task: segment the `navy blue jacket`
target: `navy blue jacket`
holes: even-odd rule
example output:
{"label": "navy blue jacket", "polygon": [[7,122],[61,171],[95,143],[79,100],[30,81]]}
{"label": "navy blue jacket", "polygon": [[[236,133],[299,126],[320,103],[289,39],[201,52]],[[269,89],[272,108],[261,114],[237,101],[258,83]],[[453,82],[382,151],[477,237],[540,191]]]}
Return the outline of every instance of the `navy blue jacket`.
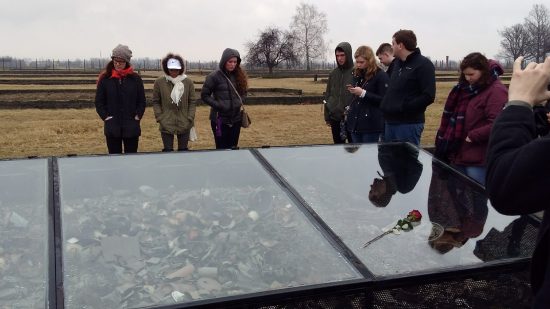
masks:
{"label": "navy blue jacket", "polygon": [[347,128],[349,132],[366,133],[372,133],[383,132],[384,126],[384,121],[382,112],[379,107],[388,87],[389,79],[388,75],[383,70],[379,70],[369,80],[365,82],[363,77],[355,77],[353,85],[361,87],[366,90],[366,95],[362,98],[355,96],[349,107],[347,118]]}
{"label": "navy blue jacket", "polygon": [[381,104],[381,108],[384,113],[384,117],[387,123],[395,124],[404,123],[425,123],[425,118],[424,113],[427,106],[434,102],[436,89],[435,76],[435,69],[433,63],[428,59],[420,54],[420,50],[417,48],[403,61],[397,58],[394,60],[389,87]]}

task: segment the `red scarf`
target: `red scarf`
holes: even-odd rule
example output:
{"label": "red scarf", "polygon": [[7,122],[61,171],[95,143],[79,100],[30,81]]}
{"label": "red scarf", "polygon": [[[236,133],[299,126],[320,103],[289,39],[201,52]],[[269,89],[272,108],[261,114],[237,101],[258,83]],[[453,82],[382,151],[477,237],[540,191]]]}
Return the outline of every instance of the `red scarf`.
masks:
{"label": "red scarf", "polygon": [[115,70],[113,70],[111,74],[111,78],[116,78],[120,79],[124,78],[128,75],[134,74],[133,67],[131,67],[131,66],[127,68],[119,71]]}
{"label": "red scarf", "polygon": [[[111,78],[116,78],[121,79],[125,77],[134,73],[133,68],[134,67],[129,67],[120,71],[117,71],[113,69],[111,72]],[[101,80],[105,77],[107,73],[105,71],[99,74],[96,84],[97,86]]]}

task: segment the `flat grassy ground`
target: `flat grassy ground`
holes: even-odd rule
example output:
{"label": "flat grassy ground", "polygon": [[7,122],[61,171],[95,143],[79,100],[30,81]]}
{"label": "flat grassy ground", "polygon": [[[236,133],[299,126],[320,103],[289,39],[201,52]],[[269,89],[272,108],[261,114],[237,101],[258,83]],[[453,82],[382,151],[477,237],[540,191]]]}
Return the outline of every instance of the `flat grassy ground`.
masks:
{"label": "flat grassy ground", "polygon": [[[0,158],[15,158],[31,156],[63,156],[69,154],[103,154],[107,153],[103,132],[103,125],[94,109],[24,109],[20,110],[0,110]],[[239,147],[250,147],[316,144],[332,144],[330,130],[324,122],[321,104],[311,105],[267,105],[247,107],[253,122],[250,128],[242,129]],[[454,83],[438,83],[436,102],[429,107],[426,113],[426,124],[421,143],[426,146],[433,145],[434,136],[437,129],[445,98]],[[301,89],[307,94],[322,94],[327,85],[304,78],[272,79],[252,78],[250,82],[250,87],[279,87]],[[139,152],[161,151],[162,147],[158,126],[154,120],[152,108],[148,107],[142,121],[142,135],[140,139]],[[209,107],[199,106],[196,117],[196,127],[198,131],[199,141],[189,143],[190,149],[214,149],[214,143],[208,118]],[[49,88],[63,87],[63,85],[53,87]]]}

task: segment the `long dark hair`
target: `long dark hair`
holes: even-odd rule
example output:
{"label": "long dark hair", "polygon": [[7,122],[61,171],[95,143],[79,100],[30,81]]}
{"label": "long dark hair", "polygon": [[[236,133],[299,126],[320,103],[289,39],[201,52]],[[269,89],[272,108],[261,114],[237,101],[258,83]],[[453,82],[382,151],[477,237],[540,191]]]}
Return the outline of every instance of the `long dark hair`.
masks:
{"label": "long dark hair", "polygon": [[491,78],[491,74],[489,66],[489,60],[482,54],[478,52],[474,52],[467,55],[462,61],[460,65],[461,74],[458,82],[462,84],[467,83],[463,71],[467,68],[471,68],[475,70],[478,70],[482,72],[480,79],[476,83],[479,87],[483,88],[487,86],[492,82]]}
{"label": "long dark hair", "polygon": [[246,93],[248,88],[248,78],[246,73],[242,68],[241,69],[240,64],[235,67],[234,72],[236,79],[236,88],[240,95],[242,95]]}

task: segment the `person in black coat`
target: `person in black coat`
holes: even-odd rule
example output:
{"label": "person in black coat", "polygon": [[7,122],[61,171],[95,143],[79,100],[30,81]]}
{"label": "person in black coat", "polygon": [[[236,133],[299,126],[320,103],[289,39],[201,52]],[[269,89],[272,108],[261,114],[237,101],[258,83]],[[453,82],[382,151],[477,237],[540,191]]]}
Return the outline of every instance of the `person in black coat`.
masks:
{"label": "person in black coat", "polygon": [[384,122],[382,112],[379,107],[388,86],[389,79],[386,73],[377,66],[375,57],[372,49],[367,46],[359,46],[354,55],[355,61],[354,78],[353,85],[348,85],[348,91],[354,95],[348,109],[346,121],[347,129],[351,133],[352,143],[375,143],[379,141],[384,128]]}
{"label": "person in black coat", "polygon": [[201,100],[211,107],[210,116],[211,126],[215,141],[216,149],[227,149],[236,148],[238,144],[242,119],[241,111],[247,92],[247,77],[244,71],[240,66],[241,60],[239,52],[234,49],[227,48],[223,51],[218,70],[212,72],[206,78],[201,93]]}
{"label": "person in black coat", "polygon": [[395,193],[398,192],[405,194],[413,190],[419,180],[422,173],[423,167],[422,163],[418,160],[419,150],[417,147],[407,143],[384,143],[378,145],[378,160],[383,173],[378,172],[380,178],[374,179],[369,192],[369,200],[377,207],[386,207]]}
{"label": "person in black coat", "polygon": [[404,142],[410,142],[418,146],[424,128],[426,108],[434,102],[436,89],[434,64],[427,58],[422,55],[417,45],[416,35],[410,30],[398,30],[392,38],[393,51],[396,58],[391,76],[389,87],[381,104],[385,122],[384,141],[389,142],[397,141]]}
{"label": "person in black coat", "polygon": [[536,249],[533,254],[531,265],[531,277],[532,289],[535,294],[533,308],[547,308],[550,304],[550,189],[550,139],[547,135],[538,139],[533,112],[533,105],[550,99],[550,92],[547,88],[550,83],[550,56],[541,64],[529,63],[523,71],[520,67],[524,57],[519,57],[514,64],[512,79],[509,88],[509,101],[502,112],[496,120],[492,130],[488,148],[488,164],[486,182],[487,191],[493,207],[502,214],[511,215],[520,215],[544,211],[544,216],[540,226]]}
{"label": "person in black coat", "polygon": [[98,79],[95,100],[95,104],[96,110],[99,116],[104,122],[104,133],[106,137],[106,141],[109,154],[123,153],[123,144],[125,153],[137,153],[139,137],[141,133],[140,121],[145,111],[146,102],[143,82],[140,76],[134,72],[130,62],[132,53],[128,46],[118,44],[112,51],[111,61],[106,66],[105,70],[100,74]]}
{"label": "person in black coat", "polygon": [[392,45],[388,43],[382,43],[379,47],[376,52],[376,55],[381,63],[386,67],[386,71],[387,75],[391,78],[391,76],[395,62],[395,59],[393,51]]}

